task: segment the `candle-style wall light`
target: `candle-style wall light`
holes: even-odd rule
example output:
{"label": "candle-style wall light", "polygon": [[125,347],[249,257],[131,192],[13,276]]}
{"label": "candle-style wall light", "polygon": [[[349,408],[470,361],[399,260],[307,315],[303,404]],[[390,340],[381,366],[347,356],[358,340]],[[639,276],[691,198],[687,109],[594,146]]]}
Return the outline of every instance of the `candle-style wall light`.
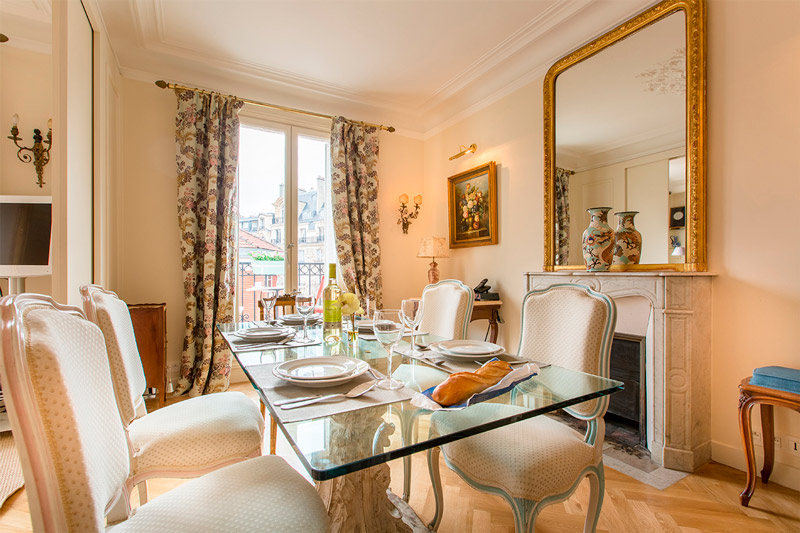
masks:
{"label": "candle-style wall light", "polygon": [[400,217],[398,220],[397,224],[402,226],[403,233],[408,234],[408,228],[411,223],[411,219],[416,219],[422,202],[422,196],[420,195],[415,196],[413,200],[415,205],[413,212],[409,212],[407,205],[409,202],[409,197],[406,193],[399,196],[400,205],[401,204],[399,209]]}
{"label": "candle-style wall light", "polygon": [[43,186],[43,172],[45,165],[49,162],[50,158],[49,154],[52,141],[52,119],[48,120],[48,129],[46,141],[43,138],[39,129],[33,129],[33,137],[34,143],[32,147],[25,147],[18,144],[22,139],[19,135],[18,122],[19,124],[19,118],[18,114],[13,114],[12,119],[11,136],[7,137],[12,140],[18,148],[17,155],[18,159],[25,163],[33,162],[37,175],[37,183],[41,189]]}

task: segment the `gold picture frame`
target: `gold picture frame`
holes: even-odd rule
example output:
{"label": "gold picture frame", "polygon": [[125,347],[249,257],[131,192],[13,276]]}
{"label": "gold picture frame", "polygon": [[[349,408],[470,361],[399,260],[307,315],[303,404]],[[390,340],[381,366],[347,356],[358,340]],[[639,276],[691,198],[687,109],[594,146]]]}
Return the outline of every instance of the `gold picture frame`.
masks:
{"label": "gold picture frame", "polygon": [[452,176],[448,178],[448,204],[449,248],[458,248],[487,245],[493,245],[498,243],[496,163],[494,161]]}
{"label": "gold picture frame", "polygon": [[544,271],[582,270],[586,267],[580,264],[556,265],[555,202],[556,198],[555,183],[556,162],[555,158],[556,78],[566,70],[640,30],[676,12],[683,12],[685,17],[686,61],[686,168],[685,244],[686,252],[685,263],[621,265],[612,265],[611,270],[653,271],[658,270],[689,271],[703,272],[707,269],[706,200],[706,0],[663,0],[587,44],[568,54],[554,63],[545,76],[543,88],[544,184]]}

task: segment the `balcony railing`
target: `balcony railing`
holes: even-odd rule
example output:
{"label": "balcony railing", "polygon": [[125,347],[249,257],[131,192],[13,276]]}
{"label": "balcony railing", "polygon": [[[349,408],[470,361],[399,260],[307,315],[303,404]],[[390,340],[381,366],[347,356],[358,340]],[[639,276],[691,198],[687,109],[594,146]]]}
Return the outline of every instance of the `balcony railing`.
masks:
{"label": "balcony railing", "polygon": [[[240,321],[253,321],[259,319],[258,300],[262,293],[265,295],[271,292],[282,294],[286,293],[284,275],[264,274],[257,274],[250,263],[239,263],[239,278],[237,288]],[[317,263],[301,262],[298,266],[298,289],[302,292],[309,293],[316,296],[324,279],[324,263]],[[247,290],[257,286],[261,286],[261,290]]]}

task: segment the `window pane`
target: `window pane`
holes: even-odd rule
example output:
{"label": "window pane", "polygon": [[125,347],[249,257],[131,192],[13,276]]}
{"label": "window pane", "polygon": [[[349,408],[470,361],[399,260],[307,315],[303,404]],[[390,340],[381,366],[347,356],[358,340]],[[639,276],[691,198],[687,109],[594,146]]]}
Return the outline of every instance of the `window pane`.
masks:
{"label": "window pane", "polygon": [[335,262],[335,248],[326,245],[324,228],[326,219],[330,217],[329,153],[328,140],[300,135],[297,137],[298,169],[298,238],[299,242],[298,283],[300,291],[316,295],[320,294],[324,278],[327,274],[326,263]]}
{"label": "window pane", "polygon": [[285,286],[285,239],[286,233],[284,209],[286,165],[285,157],[286,137],[284,132],[241,126],[240,131],[239,177],[239,276],[237,287],[240,321],[259,320],[257,300],[262,293],[275,291],[282,293]]}

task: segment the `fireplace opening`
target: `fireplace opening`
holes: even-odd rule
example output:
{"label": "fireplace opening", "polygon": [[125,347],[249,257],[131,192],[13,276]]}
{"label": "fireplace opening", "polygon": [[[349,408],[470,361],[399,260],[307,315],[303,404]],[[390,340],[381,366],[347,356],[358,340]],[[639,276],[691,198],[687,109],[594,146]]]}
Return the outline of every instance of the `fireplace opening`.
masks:
{"label": "fireplace opening", "polygon": [[610,396],[609,406],[606,416],[606,439],[626,446],[646,449],[647,439],[646,431],[645,350],[645,337],[635,335],[616,333],[613,340],[610,361],[610,378],[624,382],[624,390]]}

